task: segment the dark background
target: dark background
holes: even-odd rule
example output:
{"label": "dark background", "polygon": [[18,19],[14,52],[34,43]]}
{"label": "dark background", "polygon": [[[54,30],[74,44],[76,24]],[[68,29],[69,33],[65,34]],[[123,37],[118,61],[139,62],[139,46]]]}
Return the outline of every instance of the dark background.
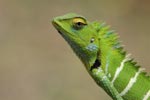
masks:
{"label": "dark background", "polygon": [[112,100],[108,96],[102,89],[97,86],[93,80],[88,74],[82,64],[72,51],[68,45],[52,26],[51,21],[53,17],[65,14],[69,12],[75,12],[87,17],[91,21],[97,20],[101,20],[106,21],[106,23],[112,26],[112,29],[116,30],[119,34],[122,41],[125,46],[125,50],[132,54],[132,57],[136,58],[136,61],[150,72],[149,54],[150,48],[150,0],[0,0],[0,100]]}

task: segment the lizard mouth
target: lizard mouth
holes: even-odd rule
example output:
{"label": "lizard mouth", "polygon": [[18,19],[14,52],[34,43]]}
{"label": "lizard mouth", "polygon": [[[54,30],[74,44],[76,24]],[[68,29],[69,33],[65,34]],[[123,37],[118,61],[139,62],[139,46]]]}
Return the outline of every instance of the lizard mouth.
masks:
{"label": "lizard mouth", "polygon": [[56,22],[58,21],[53,20],[52,22],[53,26],[57,29],[58,33],[63,34],[59,29],[60,25]]}
{"label": "lizard mouth", "polygon": [[57,30],[59,34],[60,32],[61,35],[64,33],[59,30],[61,26],[56,22],[52,21],[52,23]]}
{"label": "lizard mouth", "polygon": [[58,33],[63,34],[62,32],[58,30]]}

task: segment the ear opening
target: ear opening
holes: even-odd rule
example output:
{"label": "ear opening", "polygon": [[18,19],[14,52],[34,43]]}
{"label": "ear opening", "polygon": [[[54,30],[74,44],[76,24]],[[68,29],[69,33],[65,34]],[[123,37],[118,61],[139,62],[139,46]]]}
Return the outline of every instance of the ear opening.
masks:
{"label": "ear opening", "polygon": [[93,65],[92,67],[91,65],[91,70],[92,70],[101,66],[101,63],[99,59],[96,59]]}
{"label": "ear opening", "polygon": [[101,66],[101,62],[99,58],[100,54],[100,51],[97,52],[97,57],[93,65],[92,65],[90,70],[92,70]]}

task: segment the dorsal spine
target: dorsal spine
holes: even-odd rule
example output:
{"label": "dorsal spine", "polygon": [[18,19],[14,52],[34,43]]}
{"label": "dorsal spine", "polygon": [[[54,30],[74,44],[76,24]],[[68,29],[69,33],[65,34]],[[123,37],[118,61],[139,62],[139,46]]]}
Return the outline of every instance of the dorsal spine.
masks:
{"label": "dorsal spine", "polygon": [[125,52],[119,42],[116,33],[113,32],[115,31],[109,31],[109,28],[106,26],[102,26],[104,27],[100,27],[99,31],[100,39],[101,55],[100,58],[102,62],[102,66],[101,66],[105,73],[108,77],[113,85],[117,90],[120,93],[118,94],[124,98],[124,100],[150,100],[150,80],[148,75],[147,77],[145,72],[143,72],[144,69],[139,67],[130,57],[130,55]]}

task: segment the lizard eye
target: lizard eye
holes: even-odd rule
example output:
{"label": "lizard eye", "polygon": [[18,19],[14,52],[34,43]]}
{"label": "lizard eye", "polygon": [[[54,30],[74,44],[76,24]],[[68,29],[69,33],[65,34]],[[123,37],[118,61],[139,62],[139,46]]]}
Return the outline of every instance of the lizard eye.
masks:
{"label": "lizard eye", "polygon": [[73,22],[73,27],[76,29],[80,29],[84,27],[86,24],[87,26],[87,22],[82,18],[77,17],[79,18],[74,18],[72,22]]}

